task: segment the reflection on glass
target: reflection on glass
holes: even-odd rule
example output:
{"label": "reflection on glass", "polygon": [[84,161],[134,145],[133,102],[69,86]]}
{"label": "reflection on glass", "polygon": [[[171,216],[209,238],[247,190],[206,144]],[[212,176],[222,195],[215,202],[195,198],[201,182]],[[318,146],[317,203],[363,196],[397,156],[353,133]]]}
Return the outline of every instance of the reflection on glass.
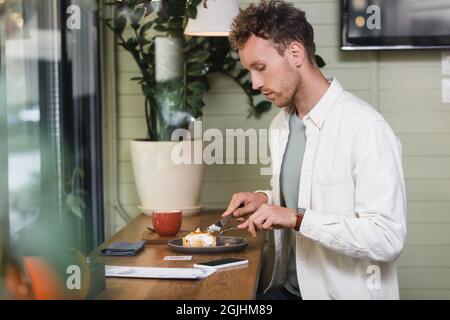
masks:
{"label": "reflection on glass", "polygon": [[[7,176],[7,193],[1,196],[8,197],[7,213],[9,224],[10,245],[14,247],[13,253],[22,262],[31,261],[35,268],[41,268],[49,263],[59,275],[66,275],[68,248],[79,250],[86,255],[102,241],[102,225],[100,117],[97,36],[97,24],[94,12],[90,11],[95,1],[11,0],[0,0],[0,46],[2,69],[0,73],[3,94],[0,106],[0,127],[5,123],[5,134],[0,135],[0,145],[6,146],[0,159],[0,177]],[[80,8],[80,29],[70,29],[66,28],[67,8],[70,4]],[[42,257],[43,261],[21,258],[27,256]],[[3,242],[0,238],[0,266],[2,263],[1,248]],[[0,288],[2,275],[0,271]]]}
{"label": "reflection on glass", "polygon": [[[5,18],[6,31],[5,48],[6,68],[5,72],[7,89],[6,102],[7,106],[8,140],[8,155],[10,203],[10,228],[13,235],[35,219],[40,208],[39,197],[41,174],[40,166],[41,154],[39,136],[39,126],[40,114],[39,103],[38,54],[43,51],[39,46],[39,39],[36,13],[32,6],[34,1],[6,1],[8,5]],[[51,30],[46,34],[51,36]],[[52,43],[50,40],[45,43]]]}

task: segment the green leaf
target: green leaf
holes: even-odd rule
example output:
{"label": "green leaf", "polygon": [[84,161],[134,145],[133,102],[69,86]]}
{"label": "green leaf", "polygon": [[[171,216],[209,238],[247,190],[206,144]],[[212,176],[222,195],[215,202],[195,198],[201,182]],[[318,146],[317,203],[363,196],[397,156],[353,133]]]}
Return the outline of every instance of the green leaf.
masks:
{"label": "green leaf", "polygon": [[192,0],[191,3],[192,6],[198,7],[198,5],[204,0]]}
{"label": "green leaf", "polygon": [[200,51],[196,51],[189,55],[188,62],[191,63],[196,63],[205,62],[211,55],[212,54],[208,51],[204,50],[198,50]]}
{"label": "green leaf", "polygon": [[145,13],[145,9],[143,7],[140,7],[136,8],[130,18],[132,27],[136,29],[139,28],[139,23]]}
{"label": "green leaf", "polygon": [[318,55],[315,55],[315,59],[317,64],[319,68],[324,68],[322,67],[326,66],[326,64],[322,57]]}
{"label": "green leaf", "polygon": [[154,38],[153,37],[152,42],[148,48],[147,53],[148,51],[148,55],[154,56],[154,52],[155,44]]}
{"label": "green leaf", "polygon": [[129,38],[126,43],[127,47],[130,49],[131,49],[135,48],[138,44],[138,40],[135,38]]}
{"label": "green leaf", "polygon": [[184,0],[182,1],[171,1],[169,4],[169,6],[167,12],[168,15],[174,17],[180,17],[184,15],[185,13],[185,7],[186,3]]}
{"label": "green leaf", "polygon": [[183,24],[183,20],[181,19],[172,19],[169,23],[169,25],[168,23],[169,28],[174,29],[181,29]]}
{"label": "green leaf", "polygon": [[234,69],[237,63],[238,62],[234,59],[230,57],[226,57],[224,60],[224,68],[226,71],[230,71]]}
{"label": "green leaf", "polygon": [[186,10],[186,16],[192,19],[195,19],[197,15],[197,8],[194,6],[189,6]]}
{"label": "green leaf", "polygon": [[252,90],[252,84],[250,80],[247,80],[242,84],[243,86],[247,91]]}
{"label": "green leaf", "polygon": [[203,116],[203,114],[201,110],[201,108],[195,108],[193,109],[189,109],[188,111],[191,115],[193,117],[197,119],[198,118],[202,116]]}
{"label": "green leaf", "polygon": [[169,29],[168,31],[170,35],[171,36],[175,38],[183,38],[183,30],[180,28],[176,28],[178,29]]}
{"label": "green leaf", "polygon": [[185,55],[186,54],[191,51],[194,47],[194,45],[193,44],[189,42],[185,42],[183,46],[182,51]]}
{"label": "green leaf", "polygon": [[240,80],[246,76],[249,72],[248,70],[244,69],[240,71],[236,77],[236,79]]}
{"label": "green leaf", "polygon": [[192,108],[201,108],[206,105],[205,104],[202,99],[199,95],[192,95],[187,97],[187,101],[188,105]]}
{"label": "green leaf", "polygon": [[255,106],[256,112],[260,113],[264,113],[270,110],[272,105],[271,102],[267,101],[262,101]]}
{"label": "green leaf", "polygon": [[168,16],[158,16],[160,17],[156,19],[157,23],[162,24],[167,23],[170,17]]}
{"label": "green leaf", "polygon": [[127,20],[125,16],[121,15],[119,15],[115,21],[115,30],[117,34],[122,35],[127,23]]}
{"label": "green leaf", "polygon": [[197,44],[201,45],[205,44],[206,41],[209,41],[207,40],[211,38],[201,37],[195,37],[195,39],[194,39],[197,43]]}
{"label": "green leaf", "polygon": [[201,64],[196,64],[189,66],[187,73],[187,75],[192,76],[203,76],[207,74],[209,70],[209,65],[204,63],[199,63]]}
{"label": "green leaf", "polygon": [[194,81],[187,84],[187,88],[192,92],[203,92],[208,90],[209,88],[207,84],[207,83],[199,81]]}
{"label": "green leaf", "polygon": [[143,47],[153,42],[151,41],[153,40],[148,40],[148,39],[141,37],[143,38],[139,38],[139,44]]}
{"label": "green leaf", "polygon": [[250,95],[255,96],[260,94],[261,92],[258,90],[250,89],[249,91]]}
{"label": "green leaf", "polygon": [[169,30],[166,26],[162,25],[157,25],[153,28],[157,31],[163,32],[167,32]]}
{"label": "green leaf", "polygon": [[152,27],[154,22],[152,21],[150,21],[148,22],[143,25],[142,26],[139,32],[140,37],[143,37],[148,30]]}

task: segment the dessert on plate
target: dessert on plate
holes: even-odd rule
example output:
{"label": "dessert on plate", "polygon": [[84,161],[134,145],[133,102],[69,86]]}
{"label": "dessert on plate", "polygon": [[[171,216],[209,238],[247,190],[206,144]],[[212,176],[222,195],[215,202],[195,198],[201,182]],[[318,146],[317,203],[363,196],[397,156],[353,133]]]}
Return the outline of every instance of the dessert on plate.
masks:
{"label": "dessert on plate", "polygon": [[212,247],[216,246],[216,237],[210,233],[208,232],[202,232],[198,227],[197,230],[190,233],[183,237],[183,246],[188,247]]}

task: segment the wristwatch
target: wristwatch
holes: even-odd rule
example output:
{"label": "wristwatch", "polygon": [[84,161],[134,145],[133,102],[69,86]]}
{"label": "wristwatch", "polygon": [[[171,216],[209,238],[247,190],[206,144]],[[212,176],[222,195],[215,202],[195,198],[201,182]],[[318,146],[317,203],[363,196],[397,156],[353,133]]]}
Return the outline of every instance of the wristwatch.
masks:
{"label": "wristwatch", "polygon": [[299,231],[301,222],[306,211],[306,209],[304,208],[297,208],[296,211],[296,222],[294,230],[297,231]]}

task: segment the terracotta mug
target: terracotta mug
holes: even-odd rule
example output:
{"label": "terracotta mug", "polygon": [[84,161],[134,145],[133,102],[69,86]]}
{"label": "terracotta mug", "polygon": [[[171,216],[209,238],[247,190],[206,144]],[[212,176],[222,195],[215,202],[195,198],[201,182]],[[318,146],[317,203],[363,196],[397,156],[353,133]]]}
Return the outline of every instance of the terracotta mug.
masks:
{"label": "terracotta mug", "polygon": [[182,210],[154,210],[152,213],[152,219],[153,227],[157,233],[161,236],[172,236],[176,235],[179,231],[181,227],[182,221]]}

